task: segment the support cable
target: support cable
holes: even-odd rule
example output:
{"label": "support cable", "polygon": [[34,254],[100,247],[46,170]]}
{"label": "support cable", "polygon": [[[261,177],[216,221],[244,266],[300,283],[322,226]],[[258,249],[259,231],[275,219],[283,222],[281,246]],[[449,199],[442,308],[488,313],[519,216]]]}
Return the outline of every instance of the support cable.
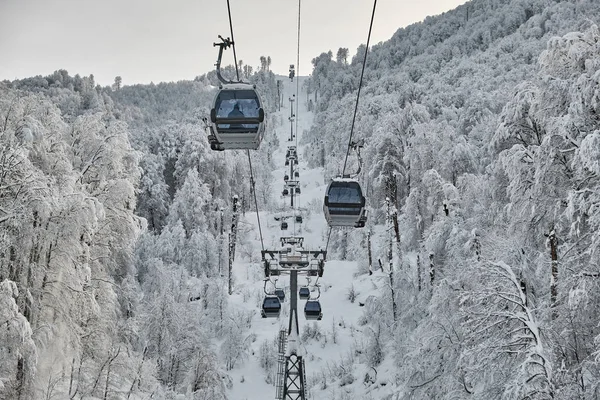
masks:
{"label": "support cable", "polygon": [[240,82],[240,78],[237,60],[236,53],[235,45],[233,28],[232,21],[230,6],[230,4],[229,0],[227,0],[227,4],[229,20],[231,36],[231,42],[233,50],[235,69],[236,69],[237,81]]}
{"label": "support cable", "polygon": [[[369,29],[361,73],[357,95],[353,117],[352,121],[351,130],[346,153],[342,172],[342,176],[344,176],[348,158],[350,151],[352,148],[352,140],[354,129],[357,112],[363,80],[369,47],[370,40],[374,18],[375,12],[376,10],[377,0],[374,0],[373,9]],[[332,231],[332,228],[330,227],[327,239],[326,246],[326,252],[328,248]]]}
{"label": "support cable", "polygon": [[298,127],[299,105],[300,100],[299,95],[299,88],[300,68],[299,64],[300,48],[300,30],[301,24],[300,26],[301,18],[301,0],[298,0],[298,15],[297,46],[297,52],[296,75],[296,118],[295,122],[296,126],[295,125],[296,131],[296,148],[298,148]]}
{"label": "support cable", "polygon": [[332,231],[332,226],[331,228],[330,226],[329,231],[327,238],[325,252],[329,251],[328,250],[328,248],[329,244]]}
{"label": "support cable", "polygon": [[256,212],[258,225],[262,251],[264,251],[265,250],[263,237],[261,225],[260,220],[259,210],[257,200],[253,170],[250,153],[250,150],[247,150],[247,154],[249,163],[250,171],[250,180],[251,188],[254,198],[256,208]]}
{"label": "support cable", "polygon": [[[299,62],[300,48],[301,6],[301,0],[298,0],[298,7],[297,40],[297,51],[296,74],[296,102],[295,125],[295,135],[296,155],[296,159],[300,158],[299,157],[298,142],[298,136],[299,132],[298,130],[299,108],[300,99],[299,94],[299,87],[300,71]],[[297,197],[297,203],[293,209],[294,237],[296,234],[296,214],[295,210],[299,210],[299,200],[300,194]],[[299,162],[295,169],[299,171]],[[291,177],[289,178],[295,179],[295,177]],[[298,185],[299,188],[299,182]]]}
{"label": "support cable", "polygon": [[371,34],[374,18],[377,2],[377,0],[374,0],[374,2],[370,25],[368,35],[365,51],[361,74],[359,84],[354,113],[352,121],[350,136],[348,142],[348,146],[345,158],[342,172],[342,176],[344,176],[348,158],[351,148],[352,139],[355,123],[359,101],[363,80],[364,73],[367,59]]}
{"label": "support cable", "polygon": [[[255,183],[252,164],[251,159],[250,152],[251,151],[247,150],[247,154],[249,163],[250,171],[250,182],[256,208],[257,219],[261,243],[261,247],[264,252],[265,249],[264,242],[260,220],[259,210],[258,205],[255,187]],[[229,0],[227,0],[228,14],[230,27],[231,37],[231,42],[233,50],[236,73],[238,82],[240,81],[239,71],[235,47],[234,34],[231,13],[230,4]]]}

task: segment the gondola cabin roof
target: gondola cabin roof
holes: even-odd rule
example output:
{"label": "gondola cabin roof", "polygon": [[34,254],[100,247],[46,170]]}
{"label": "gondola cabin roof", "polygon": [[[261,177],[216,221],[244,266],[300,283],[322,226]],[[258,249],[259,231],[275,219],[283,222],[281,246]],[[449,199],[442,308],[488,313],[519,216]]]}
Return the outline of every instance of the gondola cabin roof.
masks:
{"label": "gondola cabin roof", "polygon": [[321,306],[319,301],[317,300],[310,300],[306,302],[305,307],[305,311],[320,312],[321,312]]}
{"label": "gondola cabin roof", "polygon": [[268,296],[264,298],[262,307],[261,314],[263,318],[274,317],[278,317],[281,310],[281,302],[277,296]]}
{"label": "gondola cabin roof", "polygon": [[305,318],[308,320],[320,320],[322,317],[321,306],[319,301],[317,300],[307,300],[305,304],[304,310]]}
{"label": "gondola cabin roof", "polygon": [[281,305],[279,297],[274,295],[269,295],[264,298],[263,303],[263,307],[281,308]]}
{"label": "gondola cabin roof", "polygon": [[279,301],[284,301],[285,299],[285,291],[282,289],[276,289],[275,291],[275,295],[281,300]]}
{"label": "gondola cabin roof", "polygon": [[308,287],[301,287],[299,290],[299,297],[302,299],[308,299],[310,295],[310,291]]}
{"label": "gondola cabin roof", "polygon": [[352,182],[357,183],[359,182],[355,179],[351,178],[348,177],[348,178],[337,177],[332,179],[331,183],[336,182]]}
{"label": "gondola cabin roof", "polygon": [[248,83],[239,82],[235,83],[220,84],[219,87],[220,90],[247,90],[249,89],[254,90],[256,89],[256,85]]}

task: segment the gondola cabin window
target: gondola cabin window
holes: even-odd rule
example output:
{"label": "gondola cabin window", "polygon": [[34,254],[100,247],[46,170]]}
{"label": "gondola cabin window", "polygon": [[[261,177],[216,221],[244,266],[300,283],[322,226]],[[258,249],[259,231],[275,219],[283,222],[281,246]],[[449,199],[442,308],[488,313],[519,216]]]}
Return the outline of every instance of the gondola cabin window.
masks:
{"label": "gondola cabin window", "polygon": [[[218,120],[224,118],[248,119],[255,120],[259,118],[260,103],[255,91],[251,90],[222,90],[217,97],[215,107]],[[219,123],[217,129],[222,133],[235,133],[240,131],[249,132],[256,132],[259,127],[259,123],[223,124]]]}
{"label": "gondola cabin window", "polygon": [[328,193],[329,207],[329,212],[332,214],[344,213],[342,214],[360,214],[363,203],[362,199],[363,199],[362,193],[359,185],[346,182],[342,184],[337,184],[334,182],[331,186]]}

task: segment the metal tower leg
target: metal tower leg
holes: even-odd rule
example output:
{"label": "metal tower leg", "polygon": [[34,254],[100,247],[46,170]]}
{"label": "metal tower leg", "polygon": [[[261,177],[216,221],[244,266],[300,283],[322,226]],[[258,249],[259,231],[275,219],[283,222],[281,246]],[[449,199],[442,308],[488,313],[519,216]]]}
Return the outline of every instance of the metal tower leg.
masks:
{"label": "metal tower leg", "polygon": [[305,382],[304,361],[302,357],[295,354],[286,357],[285,382],[283,400],[306,400],[305,387]]}
{"label": "metal tower leg", "polygon": [[285,371],[286,367],[286,358],[285,356],[287,340],[287,330],[281,330],[279,337],[279,344],[278,348],[279,352],[278,357],[278,369],[276,387],[276,400],[283,400],[284,398],[285,377],[286,377]]}
{"label": "metal tower leg", "polygon": [[285,375],[283,396],[282,400],[305,400],[305,382],[304,361],[302,356],[297,355],[296,350],[298,344],[299,334],[297,307],[297,281],[298,271],[293,269],[290,273],[290,313],[288,333],[288,339],[292,335],[292,342],[294,347],[290,348],[290,354],[286,355]]}

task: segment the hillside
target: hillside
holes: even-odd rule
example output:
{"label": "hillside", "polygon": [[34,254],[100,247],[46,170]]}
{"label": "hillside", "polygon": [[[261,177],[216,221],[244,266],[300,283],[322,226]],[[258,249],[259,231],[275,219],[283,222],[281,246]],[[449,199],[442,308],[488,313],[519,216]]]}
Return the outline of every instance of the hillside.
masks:
{"label": "hillside", "polygon": [[[360,178],[367,190],[374,223],[385,223],[388,197],[398,211],[400,243],[395,251],[396,302],[400,310],[395,328],[386,333],[386,354],[395,360],[399,398],[593,398],[596,391],[597,320],[596,207],[598,148],[598,28],[591,22],[600,10],[598,2],[494,1],[473,1],[445,14],[398,31],[390,41],[374,46],[366,67],[367,81],[357,119],[358,137],[365,140],[365,170]],[[361,58],[356,57],[348,64],[333,58],[331,51],[313,59],[314,70],[308,85],[316,110],[315,123],[303,142],[317,148],[309,159],[311,167],[322,166],[328,178],[340,170],[340,158],[321,155],[342,153],[350,123]],[[378,252],[385,261],[386,251],[384,245]]]}

